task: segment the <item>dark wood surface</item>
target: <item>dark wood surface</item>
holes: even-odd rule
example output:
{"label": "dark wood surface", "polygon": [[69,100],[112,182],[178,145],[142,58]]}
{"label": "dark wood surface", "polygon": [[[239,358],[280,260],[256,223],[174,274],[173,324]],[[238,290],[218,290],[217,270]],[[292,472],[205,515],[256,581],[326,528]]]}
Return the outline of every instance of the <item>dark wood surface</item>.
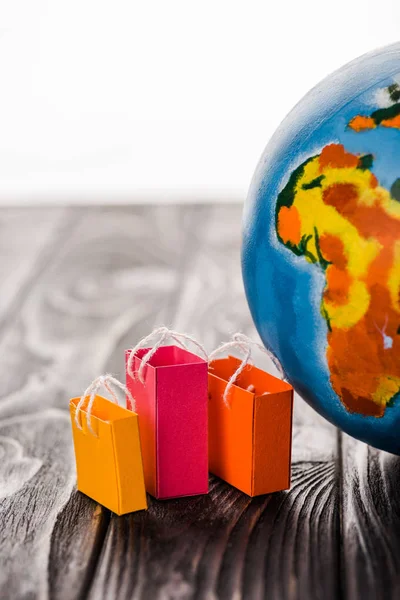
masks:
{"label": "dark wood surface", "polygon": [[[400,599],[400,460],[342,435],[296,397],[293,448],[292,490],[252,499],[215,478],[211,478],[209,496],[159,502],[150,499],[150,510],[118,518],[75,490],[74,460],[68,411],[69,398],[78,395],[95,376],[108,371],[124,377],[123,352],[160,323],[194,334],[210,350],[236,330],[256,337],[243,292],[239,261],[241,206],[206,206],[9,209],[0,211],[0,382],[0,599],[119,599],[142,598],[146,600],[233,599]],[[274,370],[260,354],[259,365]]]}

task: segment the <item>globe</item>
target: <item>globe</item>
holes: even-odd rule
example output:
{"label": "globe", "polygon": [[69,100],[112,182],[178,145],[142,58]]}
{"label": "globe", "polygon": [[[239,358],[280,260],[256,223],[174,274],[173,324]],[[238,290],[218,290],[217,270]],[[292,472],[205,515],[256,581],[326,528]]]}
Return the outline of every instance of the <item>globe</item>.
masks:
{"label": "globe", "polygon": [[400,455],[400,43],[362,56],[331,75],[309,92],[284,120],[268,144],[255,172],[245,206],[242,257],[244,284],[252,316],[263,343],[274,353],[296,391],[324,417],[347,433],[378,448]]}

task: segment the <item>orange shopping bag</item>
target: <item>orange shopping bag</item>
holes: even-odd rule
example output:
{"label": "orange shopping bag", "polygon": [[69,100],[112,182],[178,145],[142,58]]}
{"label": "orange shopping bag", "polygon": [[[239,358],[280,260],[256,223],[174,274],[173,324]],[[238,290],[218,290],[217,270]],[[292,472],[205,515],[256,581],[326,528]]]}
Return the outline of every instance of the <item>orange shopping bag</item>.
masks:
{"label": "orange shopping bag", "polygon": [[[243,336],[237,333],[233,341],[226,343],[210,355],[209,374],[209,468],[211,472],[250,496],[254,496],[284,490],[290,488],[293,396],[293,388],[287,383],[247,363],[251,354],[250,343],[255,344]],[[218,351],[236,346],[247,353],[243,361],[231,356],[219,359],[213,359]]]}
{"label": "orange shopping bag", "polygon": [[[124,385],[109,375],[98,378],[90,385],[82,397],[73,398],[70,402],[70,411],[76,459],[77,477],[77,488],[92,499],[119,515],[147,508],[137,414],[118,405],[118,400],[109,384],[114,384],[122,389],[129,395]],[[97,394],[103,385],[112,396],[115,403]]]}

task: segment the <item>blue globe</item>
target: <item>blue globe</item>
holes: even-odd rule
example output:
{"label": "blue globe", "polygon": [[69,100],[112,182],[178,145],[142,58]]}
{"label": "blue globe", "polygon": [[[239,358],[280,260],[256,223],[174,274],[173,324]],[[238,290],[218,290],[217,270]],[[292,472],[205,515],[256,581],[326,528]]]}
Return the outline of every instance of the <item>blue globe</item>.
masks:
{"label": "blue globe", "polygon": [[278,358],[289,380],[302,397],[324,417],[347,433],[378,448],[400,455],[400,43],[368,54],[350,63],[328,77],[306,95],[281,124],[269,143],[255,172],[245,207],[242,261],[245,289],[253,319],[263,342]]}

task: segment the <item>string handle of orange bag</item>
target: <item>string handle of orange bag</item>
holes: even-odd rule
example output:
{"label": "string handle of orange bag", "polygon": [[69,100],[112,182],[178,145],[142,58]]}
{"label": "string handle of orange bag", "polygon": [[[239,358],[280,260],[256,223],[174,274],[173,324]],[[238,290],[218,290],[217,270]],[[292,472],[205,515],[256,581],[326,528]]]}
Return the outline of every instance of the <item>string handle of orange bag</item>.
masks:
{"label": "string handle of orange bag", "polygon": [[256,347],[268,356],[278,370],[282,379],[285,380],[285,376],[281,365],[273,353],[260,344],[252,340],[244,334],[240,333],[237,333],[232,336],[232,340],[222,344],[209,355],[209,360],[210,362],[216,358],[216,356],[222,352],[232,349],[236,349],[241,350],[244,354],[241,364],[230,378],[224,392],[223,399],[226,406],[230,408],[229,397],[232,387],[248,364],[251,364],[252,354],[252,347]]}
{"label": "string handle of orange bag", "polygon": [[[147,364],[158,349],[165,343],[167,339],[172,339],[178,344],[188,351],[187,342],[194,344],[203,355],[208,363],[208,355],[204,347],[190,335],[172,330],[164,326],[154,329],[149,335],[148,335],[141,339],[130,352],[127,364],[127,373],[134,379],[136,379],[136,374],[142,384],[144,384],[144,371]],[[154,345],[142,358],[138,371],[133,371],[133,366],[135,355],[142,346],[149,343],[152,339],[158,337],[158,339]]]}
{"label": "string handle of orange bag", "polygon": [[75,422],[77,427],[82,430],[83,429],[79,419],[82,408],[88,396],[89,400],[86,411],[87,426],[92,435],[96,435],[92,427],[91,420],[91,415],[96,395],[97,395],[99,390],[103,387],[108,391],[111,396],[114,403],[119,405],[118,398],[111,386],[121,389],[128,397],[131,403],[133,412],[136,409],[135,400],[130,392],[125,385],[111,375],[107,374],[98,377],[88,386],[77,405],[75,415]]}

